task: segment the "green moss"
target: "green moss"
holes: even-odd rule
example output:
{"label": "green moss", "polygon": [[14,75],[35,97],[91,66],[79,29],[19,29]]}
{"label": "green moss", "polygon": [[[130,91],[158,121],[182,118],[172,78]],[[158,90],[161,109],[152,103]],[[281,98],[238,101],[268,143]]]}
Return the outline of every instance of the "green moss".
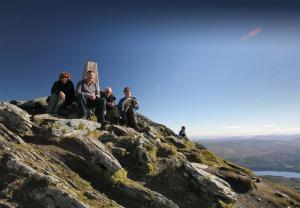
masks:
{"label": "green moss", "polygon": [[[51,131],[54,129],[61,130],[62,133],[65,134],[68,132],[68,129],[60,124],[61,123],[55,122],[51,124],[49,128],[50,132]],[[60,138],[56,138],[55,141],[59,142],[60,140]]]}
{"label": "green moss", "polygon": [[153,175],[155,174],[156,169],[155,165],[151,163],[147,163],[147,167],[148,175],[152,176]]}
{"label": "green moss", "polygon": [[143,146],[147,151],[150,158],[152,162],[155,162],[157,159],[157,147],[155,145],[151,144],[144,144]]}
{"label": "green moss", "polygon": [[78,130],[83,130],[85,128],[85,124],[81,122],[80,122],[77,127]]}
{"label": "green moss", "polygon": [[251,170],[240,166],[234,164],[226,160],[223,160],[223,162],[227,165],[232,168],[243,172],[251,176],[255,176],[254,175]]}
{"label": "green moss", "polygon": [[207,161],[218,162],[219,162],[217,156],[215,155],[211,152],[207,150],[202,150],[201,153],[205,158]]}
{"label": "green moss", "polygon": [[[279,206],[286,206],[290,204],[291,203],[295,205],[298,204],[299,204],[300,207],[299,201],[300,203],[300,192],[299,192],[284,185],[276,183],[271,182],[267,180],[266,179],[266,183],[273,188],[267,188],[260,186],[259,189],[265,193],[267,194],[267,198],[275,204]],[[272,191],[275,191],[273,190],[278,190],[278,191],[287,195],[291,198],[290,199],[282,198],[276,196]]]}
{"label": "green moss", "polygon": [[99,130],[96,130],[88,132],[87,137],[97,139],[99,138],[101,134]]}
{"label": "green moss", "polygon": [[62,133],[65,134],[66,134],[67,130],[66,129],[62,129]]}
{"label": "green moss", "polygon": [[235,207],[234,204],[229,203],[229,204],[226,203],[220,200],[219,201],[217,207],[220,208],[234,208]]}
{"label": "green moss", "polygon": [[110,182],[111,180],[112,184],[123,183],[125,183],[125,184],[130,181],[129,180],[127,177],[127,171],[123,169],[121,169],[117,171],[110,177]]}
{"label": "green moss", "polygon": [[57,122],[55,122],[51,124],[50,128],[53,129],[60,129],[61,128],[61,124]]}
{"label": "green moss", "polygon": [[90,117],[90,120],[96,122],[97,122],[97,117],[94,115]]}
{"label": "green moss", "polygon": [[162,157],[169,156],[173,156],[177,155],[177,150],[175,146],[165,143],[161,144],[160,144],[158,148],[157,155]]}
{"label": "green moss", "polygon": [[137,145],[138,141],[138,138],[135,138],[131,136],[120,136],[113,142],[115,142],[115,146],[122,147],[120,148],[125,148],[125,149],[130,151],[131,150],[135,149]]}
{"label": "green moss", "polygon": [[188,139],[186,138],[184,138],[183,141],[184,145],[185,143],[186,149],[195,149],[196,148],[195,144]]}
{"label": "green moss", "polygon": [[188,161],[193,162],[206,164],[207,162],[205,158],[201,153],[197,152],[191,152],[193,153],[187,152],[183,152],[185,155]]}

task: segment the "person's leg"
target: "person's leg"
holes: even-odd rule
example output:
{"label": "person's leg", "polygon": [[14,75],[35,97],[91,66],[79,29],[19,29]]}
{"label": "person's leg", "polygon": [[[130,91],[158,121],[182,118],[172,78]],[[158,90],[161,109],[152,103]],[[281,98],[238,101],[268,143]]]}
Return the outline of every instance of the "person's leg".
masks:
{"label": "person's leg", "polygon": [[102,123],[105,122],[106,105],[106,100],[104,98],[100,98],[98,96],[93,102],[94,107],[96,107],[96,111],[97,121],[98,123]]}
{"label": "person's leg", "polygon": [[113,121],[114,117],[114,109],[106,109],[106,113],[105,117],[106,121],[111,122],[109,123],[114,123],[114,119]]}
{"label": "person's leg", "polygon": [[89,111],[87,104],[87,98],[82,94],[78,94],[78,98],[77,96],[78,101],[78,105],[79,109],[80,117],[87,117],[88,115],[88,109]]}
{"label": "person's leg", "polygon": [[129,110],[128,108],[127,114],[128,126],[133,128],[137,130],[139,129],[138,124],[137,126],[136,112],[134,108],[133,107],[129,107]]}
{"label": "person's leg", "polygon": [[121,116],[121,121],[122,125],[127,125],[128,124],[128,120],[127,113],[126,111],[122,111],[120,112]]}
{"label": "person's leg", "polygon": [[54,109],[53,112],[56,116],[57,115],[59,110],[60,110],[60,109],[65,103],[65,99],[63,98],[58,98],[58,100],[57,104]]}
{"label": "person's leg", "polygon": [[54,94],[51,94],[47,108],[47,111],[46,112],[50,114],[53,113],[54,109],[56,106],[58,102],[58,98],[57,94],[53,93]]}
{"label": "person's leg", "polygon": [[119,111],[117,107],[114,107],[113,112],[114,112],[113,115],[113,123],[115,124],[119,124],[119,122],[120,116]]}

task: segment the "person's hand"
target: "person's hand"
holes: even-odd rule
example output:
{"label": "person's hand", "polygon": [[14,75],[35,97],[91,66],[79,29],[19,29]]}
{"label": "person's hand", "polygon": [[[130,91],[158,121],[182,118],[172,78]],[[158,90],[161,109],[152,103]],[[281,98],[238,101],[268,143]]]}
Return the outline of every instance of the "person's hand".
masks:
{"label": "person's hand", "polygon": [[91,100],[95,100],[96,98],[95,94],[91,94],[87,97]]}
{"label": "person's hand", "polygon": [[64,99],[65,99],[65,93],[61,91],[59,91],[59,98]]}
{"label": "person's hand", "polygon": [[114,108],[115,106],[113,102],[109,102],[111,103],[107,103],[107,106],[110,108]]}

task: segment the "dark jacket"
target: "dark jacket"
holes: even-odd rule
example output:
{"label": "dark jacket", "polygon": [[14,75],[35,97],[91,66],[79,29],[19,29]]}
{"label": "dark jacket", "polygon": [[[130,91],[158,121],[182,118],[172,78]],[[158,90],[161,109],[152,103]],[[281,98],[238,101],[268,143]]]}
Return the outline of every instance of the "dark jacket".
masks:
{"label": "dark jacket", "polygon": [[55,82],[54,83],[51,89],[51,94],[55,94],[59,95],[59,91],[60,91],[64,92],[65,96],[65,100],[67,105],[70,105],[74,99],[75,91],[73,83],[71,80],[68,80],[66,84],[65,85],[59,80]]}
{"label": "dark jacket", "polygon": [[[100,96],[105,99],[106,99],[106,103],[108,104],[109,103],[115,102],[116,98],[113,94],[110,94],[107,98],[104,92],[102,91],[100,91]],[[106,107],[109,109],[112,109],[107,105]]]}
{"label": "dark jacket", "polygon": [[181,129],[179,133],[179,136],[184,137],[186,137],[186,134],[184,129]]}

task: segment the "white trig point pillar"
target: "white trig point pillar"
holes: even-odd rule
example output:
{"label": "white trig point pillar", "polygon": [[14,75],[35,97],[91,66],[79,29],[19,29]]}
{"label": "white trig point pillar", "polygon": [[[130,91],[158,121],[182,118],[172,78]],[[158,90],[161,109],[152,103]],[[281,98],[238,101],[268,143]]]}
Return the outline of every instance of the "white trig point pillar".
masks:
{"label": "white trig point pillar", "polygon": [[84,67],[84,69],[82,79],[84,80],[86,77],[86,72],[89,71],[94,71],[95,75],[95,81],[99,86],[99,78],[98,67],[96,62],[88,61],[87,61]]}

